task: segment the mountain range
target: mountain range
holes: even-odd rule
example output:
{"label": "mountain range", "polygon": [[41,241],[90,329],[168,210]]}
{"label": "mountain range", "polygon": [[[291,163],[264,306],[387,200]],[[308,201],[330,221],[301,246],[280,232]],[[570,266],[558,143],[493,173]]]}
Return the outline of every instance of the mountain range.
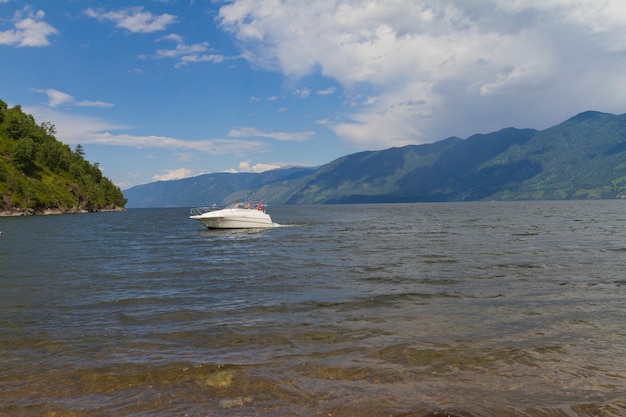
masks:
{"label": "mountain range", "polygon": [[616,115],[594,111],[586,111],[546,130],[507,128],[488,134],[477,134],[465,139],[451,137],[431,144],[413,145],[376,151],[366,151],[348,155],[316,168],[294,167],[256,173],[214,173],[178,180],[157,182],[133,187],[124,191],[128,207],[186,207],[215,204],[221,205],[250,196],[261,197],[273,205],[464,201],[489,200],[590,199],[623,197],[626,193],[626,115]]}

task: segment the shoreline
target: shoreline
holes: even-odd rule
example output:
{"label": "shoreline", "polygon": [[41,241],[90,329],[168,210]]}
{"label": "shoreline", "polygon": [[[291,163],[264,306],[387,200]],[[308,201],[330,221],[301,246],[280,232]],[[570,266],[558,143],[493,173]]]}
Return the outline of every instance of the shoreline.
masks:
{"label": "shoreline", "polygon": [[69,209],[51,208],[47,208],[43,210],[25,209],[27,210],[0,210],[0,217],[13,217],[51,215],[78,214],[108,212],[125,211],[126,207],[116,207],[112,208],[93,210],[89,210],[74,208]]}

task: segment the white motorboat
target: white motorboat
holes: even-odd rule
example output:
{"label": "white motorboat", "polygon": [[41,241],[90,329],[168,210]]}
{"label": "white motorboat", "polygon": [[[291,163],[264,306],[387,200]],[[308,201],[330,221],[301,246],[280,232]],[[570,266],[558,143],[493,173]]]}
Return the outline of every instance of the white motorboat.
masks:
{"label": "white motorboat", "polygon": [[270,215],[265,212],[265,205],[262,201],[240,203],[236,200],[234,203],[224,208],[214,207],[197,207],[191,209],[189,218],[193,220],[197,220],[209,229],[237,229],[260,228],[271,228],[273,225]]}

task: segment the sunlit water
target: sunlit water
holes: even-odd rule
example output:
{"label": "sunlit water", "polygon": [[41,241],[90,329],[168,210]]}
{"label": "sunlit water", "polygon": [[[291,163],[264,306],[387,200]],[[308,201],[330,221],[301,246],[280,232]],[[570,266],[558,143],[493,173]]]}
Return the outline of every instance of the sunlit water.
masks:
{"label": "sunlit water", "polygon": [[626,201],[617,201],[426,204],[272,207],[268,210],[279,227],[256,231],[209,231],[187,218],[187,209],[137,209],[124,212],[42,217],[0,218],[0,391],[0,416],[480,416],[626,416]]}

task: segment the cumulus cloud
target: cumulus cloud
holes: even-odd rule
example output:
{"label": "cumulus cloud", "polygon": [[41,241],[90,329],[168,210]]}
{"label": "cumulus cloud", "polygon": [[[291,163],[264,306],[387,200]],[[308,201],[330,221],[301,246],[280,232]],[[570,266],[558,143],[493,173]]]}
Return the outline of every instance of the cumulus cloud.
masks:
{"label": "cumulus cloud", "polygon": [[239,163],[238,169],[233,169],[226,171],[231,173],[244,172],[249,172],[258,173],[274,169],[282,168],[282,165],[277,163],[273,164],[259,163],[255,164],[251,164],[250,162],[243,161]]}
{"label": "cumulus cloud", "polygon": [[160,174],[154,175],[152,179],[155,181],[165,181],[181,179],[189,177],[192,175],[192,171],[187,168],[179,168],[172,170],[168,171],[163,174],[159,175]]}
{"label": "cumulus cloud", "polygon": [[29,7],[25,7],[24,9],[15,13],[13,19],[14,25],[14,29],[4,31],[0,31],[0,44],[22,47],[42,47],[50,45],[49,37],[58,34],[58,30],[49,24],[43,21],[45,14],[43,10],[34,11]]}
{"label": "cumulus cloud", "polygon": [[87,16],[95,18],[101,21],[109,21],[114,23],[116,27],[125,29],[133,33],[149,33],[164,30],[169,25],[177,21],[175,16],[168,14],[155,15],[150,12],[145,11],[143,7],[132,7],[114,11],[107,12],[90,8],[84,11]]}
{"label": "cumulus cloud", "polygon": [[626,101],[626,91],[611,91],[615,85],[625,85],[626,73],[612,68],[623,68],[626,48],[626,9],[620,0],[476,0],[471,2],[459,0],[343,0],[331,2],[302,2],[298,0],[235,0],[221,7],[218,18],[222,27],[238,39],[244,57],[255,67],[279,72],[294,80],[318,73],[334,80],[344,88],[350,108],[341,119],[326,124],[340,136],[362,147],[377,147],[440,140],[436,135],[443,131],[459,135],[514,125],[542,128],[546,126],[526,126],[526,120],[553,122],[602,100],[609,107]]}
{"label": "cumulus cloud", "polygon": [[540,12],[555,13],[556,17],[563,20],[583,27],[600,36],[606,49],[617,51],[626,51],[626,10],[623,3],[619,0],[602,1],[590,0],[533,0],[517,1],[497,0],[498,8],[511,13],[519,13],[531,10]]}

